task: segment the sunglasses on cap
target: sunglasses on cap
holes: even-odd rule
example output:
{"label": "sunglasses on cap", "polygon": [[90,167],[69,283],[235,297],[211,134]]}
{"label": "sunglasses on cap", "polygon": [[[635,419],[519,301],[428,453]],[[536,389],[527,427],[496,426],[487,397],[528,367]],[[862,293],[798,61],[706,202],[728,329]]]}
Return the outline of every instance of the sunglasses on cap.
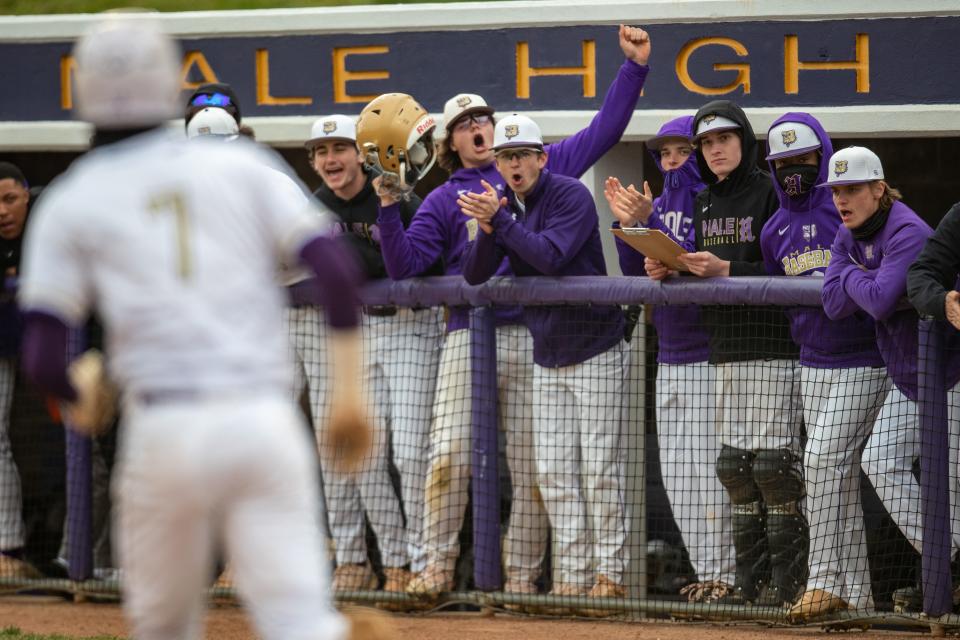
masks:
{"label": "sunglasses on cap", "polygon": [[230,96],[223,93],[216,92],[209,94],[200,94],[193,97],[190,103],[192,106],[207,107],[227,107],[234,106]]}
{"label": "sunglasses on cap", "polygon": [[475,123],[478,125],[483,126],[492,122],[492,118],[489,114],[477,113],[472,113],[460,119],[453,125],[452,129],[455,131],[463,131],[467,129],[471,126],[471,123]]}

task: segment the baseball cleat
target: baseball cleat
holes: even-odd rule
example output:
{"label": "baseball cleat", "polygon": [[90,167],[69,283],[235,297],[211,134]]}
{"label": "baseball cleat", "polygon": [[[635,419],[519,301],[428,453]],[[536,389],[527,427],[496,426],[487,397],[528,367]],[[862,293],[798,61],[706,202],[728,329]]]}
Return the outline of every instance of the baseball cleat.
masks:
{"label": "baseball cleat", "polygon": [[806,591],[803,595],[790,609],[788,613],[788,619],[792,622],[800,622],[850,608],[848,603],[841,598],[821,589],[812,589]]}
{"label": "baseball cleat", "polygon": [[338,566],[334,571],[333,580],[333,590],[336,592],[343,592],[371,590],[375,588],[377,583],[377,578],[367,563],[361,563],[359,564],[346,564]]}
{"label": "baseball cleat", "polygon": [[408,594],[423,598],[436,598],[442,593],[454,590],[454,574],[452,570],[444,569],[436,565],[430,565],[422,572],[411,579],[405,589]]}

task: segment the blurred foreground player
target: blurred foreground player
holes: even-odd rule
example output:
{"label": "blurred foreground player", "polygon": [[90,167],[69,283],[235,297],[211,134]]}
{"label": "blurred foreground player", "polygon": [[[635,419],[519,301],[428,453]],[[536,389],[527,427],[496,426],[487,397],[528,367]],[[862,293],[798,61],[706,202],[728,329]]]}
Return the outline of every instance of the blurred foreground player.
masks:
{"label": "blurred foreground player", "polygon": [[[346,382],[360,366],[354,267],[326,233],[331,222],[262,176],[282,164],[251,145],[194,144],[158,126],[178,113],[179,61],[174,45],[146,16],[114,15],[99,24],[76,44],[78,115],[97,126],[93,149],[50,188],[27,238],[21,300],[28,314],[22,366],[38,385],[64,399],[69,424],[88,433],[97,431],[102,377],[85,356],[67,368],[65,353],[69,328],[80,326],[95,306],[105,326],[111,373],[124,393],[124,435],[113,487],[126,613],[138,640],[199,638],[204,595],[213,550],[222,544],[231,560],[238,589],[248,603],[261,636],[268,639],[338,639],[350,636],[350,625],[331,607],[317,515],[317,468],[307,431],[289,397],[292,370],[283,336],[283,297],[275,282],[276,264],[300,259],[317,272],[329,305],[333,355]],[[349,458],[362,456],[368,434],[357,389],[350,384],[335,391],[329,428]]]}

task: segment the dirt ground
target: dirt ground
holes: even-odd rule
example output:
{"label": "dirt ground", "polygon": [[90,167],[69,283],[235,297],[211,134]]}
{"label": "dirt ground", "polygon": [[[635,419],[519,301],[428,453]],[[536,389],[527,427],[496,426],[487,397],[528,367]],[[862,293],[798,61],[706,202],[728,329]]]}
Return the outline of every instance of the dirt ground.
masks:
{"label": "dirt ground", "polygon": [[[822,635],[823,631],[817,628],[772,628],[760,625],[726,625],[679,622],[618,622],[575,620],[540,619],[500,614],[490,617],[475,613],[443,613],[427,615],[392,615],[389,621],[397,640],[494,640],[498,639],[551,640],[673,640],[692,638],[712,640],[801,640]],[[59,598],[18,596],[0,598],[0,627],[15,626],[27,633],[56,633],[78,638],[102,634],[125,637],[128,632],[117,604],[68,603]],[[210,608],[205,638],[209,640],[256,640],[255,636],[242,609],[232,606]],[[929,637],[929,633],[872,630],[867,632],[856,631],[843,633],[842,640],[914,640]]]}

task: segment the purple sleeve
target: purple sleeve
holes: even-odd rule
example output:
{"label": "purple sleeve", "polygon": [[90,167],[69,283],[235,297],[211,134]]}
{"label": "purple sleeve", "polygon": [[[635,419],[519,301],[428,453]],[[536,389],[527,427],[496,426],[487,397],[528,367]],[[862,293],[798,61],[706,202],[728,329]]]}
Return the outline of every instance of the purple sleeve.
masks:
{"label": "purple sleeve", "polygon": [[892,235],[885,249],[879,268],[870,273],[855,268],[846,270],[839,276],[844,289],[854,301],[877,321],[885,321],[898,309],[901,300],[906,294],[906,276],[908,268],[923,248],[927,235],[915,232],[916,227],[905,227]]}
{"label": "purple sleeve", "polygon": [[349,328],[359,326],[358,307],[358,288],[361,281],[361,272],[355,258],[346,245],[332,237],[317,236],[302,247],[299,258],[315,272],[319,293],[319,302],[326,307],[327,322],[333,328]]}
{"label": "purple sleeve", "polygon": [[502,208],[493,217],[492,222],[500,241],[543,275],[556,275],[580,250],[597,224],[597,213],[592,199],[585,189],[581,192],[570,189],[553,200],[555,208],[546,215],[543,229],[538,233],[527,229]]}
{"label": "purple sleeve", "polygon": [[[615,237],[615,245],[618,253],[621,270],[624,275],[637,276],[645,276],[646,274],[644,263],[645,256],[618,237]],[[620,228],[620,223],[615,221],[612,228]]]}
{"label": "purple sleeve", "polygon": [[831,260],[825,272],[821,295],[825,313],[831,320],[839,320],[850,316],[860,310],[858,304],[848,294],[844,287],[844,281],[848,273],[852,270],[861,270],[858,266],[853,264],[849,257],[849,249],[842,243],[838,237],[834,242],[831,249]]}
{"label": "purple sleeve", "polygon": [[600,109],[587,127],[570,137],[545,147],[548,155],[547,168],[552,172],[572,177],[579,178],[611,148],[619,141],[632,116],[649,70],[648,65],[640,65],[630,60],[625,60],[608,90]]}
{"label": "purple sleeve", "polygon": [[465,279],[472,286],[486,281],[495,274],[503,260],[504,253],[498,246],[494,234],[489,234],[479,229],[475,242],[467,243],[462,260],[462,272]]}
{"label": "purple sleeve", "polygon": [[378,224],[380,229],[382,254],[387,272],[392,279],[397,280],[418,276],[432,266],[443,254],[445,244],[442,234],[442,221],[435,208],[437,201],[445,192],[439,188],[431,194],[439,197],[427,197],[421,205],[408,228],[404,229],[399,203],[386,207],[379,207]]}
{"label": "purple sleeve", "polygon": [[777,239],[772,232],[774,225],[770,222],[761,230],[761,249],[766,270],[769,275],[786,275],[781,263],[777,257]]}
{"label": "purple sleeve", "polygon": [[21,359],[21,366],[27,378],[45,393],[51,394],[69,402],[75,401],[77,397],[76,392],[69,380],[67,370],[68,343],[70,328],[59,318],[41,311],[30,311],[25,314],[25,326]]}

